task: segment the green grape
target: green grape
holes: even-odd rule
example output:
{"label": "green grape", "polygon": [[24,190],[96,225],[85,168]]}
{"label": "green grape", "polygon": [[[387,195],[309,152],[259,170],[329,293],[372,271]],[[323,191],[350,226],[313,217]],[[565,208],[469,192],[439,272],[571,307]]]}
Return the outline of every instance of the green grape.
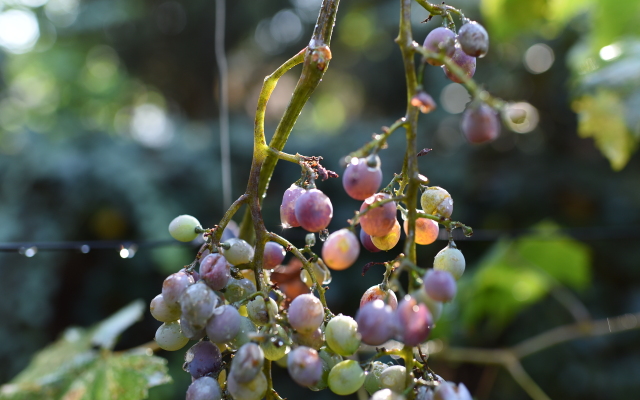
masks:
{"label": "green grape", "polygon": [[460,279],[465,270],[465,259],[461,251],[449,244],[436,255],[434,259],[434,264],[433,268],[437,270],[442,270],[450,272],[456,280]]}
{"label": "green grape", "polygon": [[175,239],[179,241],[185,242],[189,242],[193,240],[199,235],[195,232],[196,228],[202,228],[198,220],[192,216],[188,215],[180,215],[172,220],[169,226],[169,232],[171,236]]}
{"label": "green grape", "polygon": [[230,374],[227,381],[227,389],[232,396],[234,400],[259,400],[263,398],[266,393],[268,386],[266,377],[262,371],[257,374],[255,378],[247,383],[240,383],[235,380],[233,374]]}
{"label": "green grape", "polygon": [[278,307],[276,302],[272,298],[268,298],[266,303],[262,296],[257,296],[255,299],[250,301],[247,305],[247,311],[249,319],[255,324],[261,326],[266,325],[269,321],[269,317],[268,308],[271,313],[274,316],[278,314]]}
{"label": "green grape", "polygon": [[386,368],[380,375],[380,386],[383,388],[387,388],[397,393],[402,393],[406,387],[405,383],[406,373],[406,369],[404,366],[397,365]]}
{"label": "green grape", "polygon": [[[328,284],[332,281],[331,273],[322,260],[323,259],[318,259],[318,261],[310,264],[310,267],[313,272],[317,282],[324,285]],[[300,275],[301,280],[310,288],[314,285],[310,275],[307,270],[303,269]]]}
{"label": "green grape", "polygon": [[170,351],[176,351],[183,347],[188,343],[189,339],[183,335],[180,326],[179,321],[173,321],[175,322],[164,323],[157,329],[155,339],[160,348]]}
{"label": "green grape", "polygon": [[394,392],[389,389],[383,389],[374,393],[370,400],[406,400],[405,396],[402,395]]}
{"label": "green grape", "polygon": [[357,361],[353,360],[345,360],[335,365],[330,371],[328,379],[328,384],[331,391],[339,395],[348,395],[356,392],[363,384],[365,380],[365,376],[364,372]]}
{"label": "green grape", "polygon": [[443,217],[448,219],[451,215],[453,210],[453,201],[450,194],[444,189],[440,187],[435,186],[433,187],[427,187],[420,198],[422,208],[426,213]]}
{"label": "green grape", "polygon": [[230,344],[236,349],[249,342],[251,339],[250,335],[257,332],[255,325],[246,317],[241,317],[240,330],[238,334],[232,339]]}
{"label": "green grape", "polygon": [[380,385],[380,374],[390,366],[379,361],[372,362],[368,371],[365,376],[364,387],[370,395],[371,395],[383,388]]}
{"label": "green grape", "polygon": [[279,325],[276,326],[277,332],[277,336],[275,336],[262,342],[260,345],[264,353],[265,358],[269,360],[274,361],[281,359],[290,351],[290,347],[284,344],[278,346],[279,342],[287,338],[286,331]]}
{"label": "green grape", "polygon": [[244,264],[251,262],[253,258],[254,254],[254,250],[252,246],[244,240],[237,238],[229,238],[225,243],[229,245],[229,249],[222,248],[222,253],[226,260],[233,265],[237,265]]}
{"label": "green grape", "polygon": [[378,249],[382,250],[387,251],[393,248],[399,241],[401,234],[401,228],[399,223],[396,219],[394,225],[390,232],[383,236],[371,236],[371,241]]}
{"label": "green grape", "polygon": [[360,345],[360,335],[358,332],[358,326],[355,320],[349,316],[339,315],[330,320],[327,324],[325,330],[325,339],[330,348],[336,353],[343,356],[348,356],[354,354],[358,349]]}
{"label": "green grape", "polygon": [[323,349],[318,352],[318,354],[322,363],[322,376],[319,382],[315,385],[308,388],[314,391],[318,391],[326,389],[328,386],[328,380],[329,374],[333,367],[343,360],[342,356],[336,354]]}

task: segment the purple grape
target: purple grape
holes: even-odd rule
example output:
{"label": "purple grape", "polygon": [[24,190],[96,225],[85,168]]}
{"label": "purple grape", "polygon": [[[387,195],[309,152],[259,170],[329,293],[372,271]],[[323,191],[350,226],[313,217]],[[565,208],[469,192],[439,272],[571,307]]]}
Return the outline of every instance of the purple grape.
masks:
{"label": "purple grape", "polygon": [[[363,230],[371,236],[384,236],[392,230],[396,222],[396,217],[397,213],[396,208],[396,203],[392,201],[380,206],[376,207],[370,210],[365,214],[360,217],[360,223]],[[382,193],[377,193],[364,201],[360,208],[361,213],[371,205],[377,202],[391,198],[390,194]]]}
{"label": "purple grape", "polygon": [[376,346],[380,345],[392,338],[395,332],[393,322],[393,310],[381,300],[375,300],[364,305],[356,314],[356,321],[358,325],[358,331],[361,335],[362,342],[369,345]]}
{"label": "purple grape", "polygon": [[371,252],[380,252],[381,250],[376,247],[373,243],[371,239],[371,235],[367,234],[363,229],[361,229],[359,235],[360,241],[365,249],[366,249]]}
{"label": "purple grape", "polygon": [[288,354],[287,366],[290,377],[299,385],[307,387],[315,385],[319,382],[322,376],[322,362],[316,350],[304,346],[300,346],[292,351]]}
{"label": "purple grape", "polygon": [[183,271],[181,271],[170,275],[164,280],[162,288],[162,296],[167,307],[178,307],[178,302],[181,296],[187,288],[194,283],[193,277]]}
{"label": "purple grape", "polygon": [[294,332],[292,335],[292,340],[296,343],[300,345],[312,348],[318,350],[324,345],[325,339],[323,331],[319,328],[311,332]]}
{"label": "purple grape", "polygon": [[197,343],[189,349],[185,355],[185,363],[183,367],[186,372],[189,372],[194,379],[211,374],[215,374],[222,369],[221,353],[218,347],[209,341],[202,341]]}
{"label": "purple grape", "polygon": [[251,294],[256,292],[256,288],[254,284],[250,280],[245,278],[237,280],[231,277],[224,292],[226,300],[230,303],[234,303],[238,301],[242,300]]}
{"label": "purple grape", "polygon": [[[476,58],[468,55],[460,48],[457,46],[455,52],[451,59],[457,66],[461,68],[464,74],[469,78],[473,77],[476,69]],[[452,81],[458,83],[463,83],[463,80],[453,73],[444,65],[444,72],[447,77]]]}
{"label": "purple grape", "polygon": [[360,305],[360,309],[366,304],[375,300],[382,300],[391,307],[392,310],[396,310],[398,303],[396,295],[393,290],[387,290],[386,292],[382,289],[380,285],[374,285],[365,291],[361,298]]}
{"label": "purple grape", "polygon": [[382,173],[380,169],[379,164],[374,167],[370,167],[365,158],[357,158],[353,157],[347,166],[344,173],[342,182],[345,190],[349,196],[357,200],[364,200],[377,192],[382,181]]}
{"label": "purple grape", "polygon": [[397,339],[407,345],[411,346],[415,346],[425,341],[429,335],[433,322],[430,312],[424,304],[419,303],[414,299],[407,295],[399,304],[395,314],[395,327]]}
{"label": "purple grape", "polygon": [[326,228],[329,224],[333,215],[333,208],[330,200],[324,193],[317,189],[311,189],[303,194],[296,200],[295,207],[295,216],[301,227],[310,232],[318,232]]}
{"label": "purple grape", "polygon": [[223,306],[215,308],[212,316],[209,320],[206,326],[206,333],[210,340],[215,343],[224,343],[228,342],[236,336],[240,332],[241,324],[241,317],[236,308],[230,305],[223,305]]}
{"label": "purple grape", "polygon": [[294,184],[292,184],[284,193],[282,202],[280,208],[281,223],[283,228],[298,227],[301,225],[296,218],[295,213],[295,205],[296,201],[300,196],[306,192],[306,190]]}
{"label": "purple grape", "polygon": [[434,300],[442,302],[449,302],[455,297],[457,289],[456,281],[452,274],[445,270],[440,270],[428,269],[423,279],[425,292]]}
{"label": "purple grape", "polygon": [[359,255],[360,247],[357,239],[354,233],[347,229],[341,229],[329,235],[322,248],[322,258],[327,266],[335,270],[343,270],[351,266],[357,259]]}
{"label": "purple grape", "polygon": [[239,348],[234,357],[231,364],[230,373],[238,383],[247,383],[253,380],[261,370],[264,363],[264,355],[263,351],[258,344],[251,342],[245,344]]}
{"label": "purple grape", "polygon": [[222,290],[227,284],[230,278],[230,266],[225,257],[218,253],[207,255],[200,263],[200,267],[199,269],[202,280],[213,290]]}
{"label": "purple grape", "polygon": [[484,57],[488,51],[489,41],[488,33],[483,26],[474,21],[465,24],[460,28],[457,38],[461,48],[467,55],[480,58]]}
{"label": "purple grape", "polygon": [[267,242],[265,245],[263,259],[263,268],[269,270],[273,269],[282,263],[285,258],[286,252],[283,246],[277,243],[273,242]]}
{"label": "purple grape", "polygon": [[[431,31],[426,37],[423,45],[426,50],[437,53],[443,52],[446,56],[451,58],[454,54],[455,50],[455,42],[456,34],[451,30],[444,27],[438,27]],[[428,63],[435,66],[439,66],[443,65],[442,62],[432,59],[427,59]]]}
{"label": "purple grape", "polygon": [[220,387],[217,381],[209,376],[204,376],[193,381],[189,387],[186,393],[186,400],[222,400],[222,392]]}
{"label": "purple grape", "polygon": [[189,323],[187,319],[183,318],[179,321],[180,323],[180,327],[182,332],[184,336],[191,340],[197,341],[203,338],[206,334],[205,329],[196,329]]}
{"label": "purple grape", "polygon": [[195,330],[201,330],[206,326],[207,322],[212,315],[214,308],[218,305],[219,299],[212,289],[203,282],[201,281],[188,287],[180,298],[182,318],[186,320]]}
{"label": "purple grape", "polygon": [[484,103],[477,105],[472,105],[467,108],[463,115],[461,125],[462,131],[465,137],[470,143],[479,144],[493,141],[499,136],[501,125],[496,112],[491,107]]}
{"label": "purple grape", "polygon": [[324,309],[319,299],[312,294],[302,294],[295,298],[290,304],[288,312],[288,317],[290,325],[296,330],[303,333],[309,333],[320,327],[324,319]]}

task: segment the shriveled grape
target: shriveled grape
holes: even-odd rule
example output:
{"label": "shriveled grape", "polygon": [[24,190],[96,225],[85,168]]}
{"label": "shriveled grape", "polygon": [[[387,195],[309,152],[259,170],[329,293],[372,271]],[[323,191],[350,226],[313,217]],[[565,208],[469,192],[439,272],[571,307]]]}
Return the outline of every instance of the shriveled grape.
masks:
{"label": "shriveled grape", "polygon": [[269,321],[269,312],[274,316],[278,314],[278,307],[276,302],[271,298],[267,298],[266,300],[261,296],[257,296],[247,304],[247,310],[249,319],[255,324],[261,326],[266,325]]}
{"label": "shriveled grape", "polygon": [[199,269],[201,278],[208,286],[214,290],[222,290],[227,284],[230,278],[230,266],[225,257],[218,253],[208,255],[201,260]]}

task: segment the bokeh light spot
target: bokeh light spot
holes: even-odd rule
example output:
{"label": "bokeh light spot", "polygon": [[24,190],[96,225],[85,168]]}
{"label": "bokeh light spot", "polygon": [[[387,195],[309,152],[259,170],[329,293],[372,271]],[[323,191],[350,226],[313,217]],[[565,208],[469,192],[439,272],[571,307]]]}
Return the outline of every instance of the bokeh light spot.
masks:
{"label": "bokeh light spot", "polygon": [[466,104],[472,99],[463,85],[456,83],[450,83],[441,91],[440,100],[441,104],[444,110],[451,114],[458,114],[464,111]]}
{"label": "bokeh light spot", "polygon": [[530,104],[525,102],[520,102],[516,103],[510,104],[506,107],[506,122],[509,128],[514,131],[520,133],[527,133],[535,129],[539,122],[539,114],[536,108]]}
{"label": "bokeh light spot", "polygon": [[157,105],[147,103],[135,107],[131,120],[130,127],[132,137],[143,145],[153,148],[160,148],[165,146],[170,142],[173,137],[173,125],[165,111]]}
{"label": "bokeh light spot", "polygon": [[36,17],[32,12],[25,10],[10,9],[0,14],[0,46],[12,53],[19,54],[25,53],[31,50],[37,41],[40,34],[38,22]]}
{"label": "bokeh light spot", "polygon": [[530,73],[539,74],[544,72],[550,69],[554,62],[555,58],[553,50],[545,44],[538,43],[528,48],[524,55],[524,66]]}
{"label": "bokeh light spot", "polygon": [[605,61],[613,60],[614,59],[618,57],[622,54],[622,50],[620,46],[616,44],[611,44],[600,49],[599,54],[600,58]]}

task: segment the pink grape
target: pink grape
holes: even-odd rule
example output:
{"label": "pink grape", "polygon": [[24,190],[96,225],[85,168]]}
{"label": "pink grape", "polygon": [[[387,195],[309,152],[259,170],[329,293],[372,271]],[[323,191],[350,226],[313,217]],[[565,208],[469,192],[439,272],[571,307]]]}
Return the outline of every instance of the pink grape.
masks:
{"label": "pink grape", "polygon": [[417,302],[416,300],[407,295],[399,304],[395,314],[395,327],[397,339],[407,345],[411,346],[415,346],[425,341],[429,335],[433,321],[431,314],[425,305]]}
{"label": "pink grape", "polygon": [[[371,209],[365,214],[360,217],[360,223],[363,230],[371,236],[384,236],[392,230],[396,221],[396,217],[397,213],[396,208],[396,203],[392,201]],[[361,206],[360,211],[361,213],[371,205],[377,202],[391,198],[390,194],[382,193],[378,193],[366,199]]]}
{"label": "pink grape", "polygon": [[207,255],[204,259],[201,260],[199,269],[201,278],[211,289],[219,291],[223,289],[227,284],[230,278],[230,266],[225,257],[218,253],[217,253]]}
{"label": "pink grape", "polygon": [[306,190],[294,184],[292,184],[284,193],[282,202],[280,207],[280,211],[281,221],[283,228],[298,227],[301,225],[296,218],[295,213],[295,205],[296,201]]}
{"label": "pink grape", "polygon": [[429,269],[423,277],[424,287],[427,294],[434,300],[444,302],[449,302],[455,297],[457,289],[456,280],[450,272],[445,270],[439,270]]}
{"label": "pink grape", "polygon": [[163,283],[162,290],[163,299],[167,307],[173,308],[178,306],[178,302],[181,296],[187,288],[194,283],[193,277],[185,272],[181,271],[176,273],[175,273],[168,276]]}
{"label": "pink grape", "polygon": [[304,193],[296,200],[295,207],[295,216],[301,227],[310,232],[318,232],[326,228],[329,224],[333,215],[333,208],[330,200],[323,192],[317,189],[311,189]]}
{"label": "pink grape", "polygon": [[[476,69],[476,58],[468,55],[460,48],[456,46],[455,52],[451,59],[456,65],[462,69],[463,73],[469,78],[473,77]],[[447,77],[452,81],[458,83],[463,83],[463,80],[453,73],[444,65],[444,72]]]}
{"label": "pink grape", "polygon": [[247,383],[254,379],[262,369],[264,362],[264,352],[257,343],[249,342],[239,348],[234,357],[231,364],[230,373],[238,383]]}
{"label": "pink grape", "polygon": [[359,255],[360,247],[357,239],[354,233],[347,229],[341,229],[329,235],[322,248],[322,258],[327,266],[335,270],[343,270],[351,266],[357,259]]}
{"label": "pink grape", "polygon": [[366,158],[357,158],[353,157],[347,166],[344,173],[342,182],[345,190],[349,196],[357,200],[364,200],[377,192],[382,181],[382,173],[378,164],[374,167],[368,166]]}
{"label": "pink grape", "polygon": [[283,246],[277,243],[269,241],[265,245],[263,259],[263,268],[269,270],[273,269],[282,263],[285,257],[286,252]]}
{"label": "pink grape", "polygon": [[229,341],[235,337],[240,332],[241,324],[241,317],[236,308],[230,305],[224,305],[215,309],[213,313],[206,326],[206,334],[212,342],[219,343],[224,343]]}
{"label": "pink grape", "polygon": [[[454,54],[455,50],[455,40],[456,34],[450,29],[443,27],[439,27],[432,30],[426,37],[423,45],[426,50],[437,53],[443,52],[446,56],[451,58]],[[432,59],[427,59],[428,63],[435,66],[441,66],[442,62]]]}
{"label": "pink grape", "polygon": [[461,124],[462,131],[465,137],[470,143],[479,144],[494,141],[499,135],[501,126],[496,112],[486,104],[482,103],[476,106],[471,105],[464,112]]}
{"label": "pink grape", "polygon": [[311,332],[317,329],[322,323],[324,319],[324,309],[319,299],[312,294],[302,294],[294,299],[289,306],[288,316],[290,325],[296,330],[303,333]]}
{"label": "pink grape", "polygon": [[384,291],[380,285],[374,285],[365,291],[360,301],[360,309],[366,304],[375,300],[381,300],[390,306],[392,310],[396,310],[398,303],[396,295],[392,290]]}
{"label": "pink grape", "polygon": [[186,400],[222,400],[222,391],[217,381],[211,377],[205,376],[193,381],[189,387],[186,393]]}
{"label": "pink grape", "polygon": [[206,326],[207,322],[212,315],[215,308],[220,300],[213,290],[200,280],[199,282],[187,288],[180,299],[182,319],[186,320],[195,330],[201,330]]}
{"label": "pink grape", "polygon": [[394,334],[393,315],[392,309],[381,300],[375,300],[364,305],[356,314],[356,321],[358,325],[358,331],[361,335],[361,339],[363,343],[374,346],[380,345],[392,338]]}
{"label": "pink grape", "polygon": [[300,385],[307,387],[315,385],[319,382],[322,376],[322,362],[316,350],[303,346],[301,346],[289,352],[287,364],[289,374],[294,381]]}
{"label": "pink grape", "polygon": [[[438,223],[430,219],[426,218],[416,218],[415,235],[415,243],[422,245],[427,245],[433,243],[437,239],[439,232],[439,228]],[[405,220],[403,224],[405,234],[408,234],[408,220]]]}
{"label": "pink grape", "polygon": [[370,235],[366,233],[363,229],[361,229],[359,235],[360,241],[365,249],[366,249],[371,252],[377,252],[382,251],[376,247],[373,243]]}

